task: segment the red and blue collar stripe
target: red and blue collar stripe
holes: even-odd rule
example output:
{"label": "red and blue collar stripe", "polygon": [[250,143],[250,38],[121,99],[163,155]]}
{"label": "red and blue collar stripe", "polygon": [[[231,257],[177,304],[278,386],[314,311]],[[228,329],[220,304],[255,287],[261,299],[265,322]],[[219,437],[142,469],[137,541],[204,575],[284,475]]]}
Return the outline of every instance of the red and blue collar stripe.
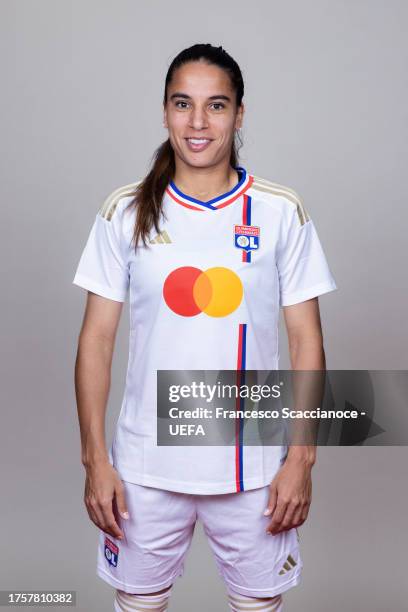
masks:
{"label": "red and blue collar stripe", "polygon": [[252,185],[254,178],[251,174],[250,176],[243,167],[238,166],[234,168],[240,173],[240,179],[233,189],[209,201],[205,202],[199,200],[191,197],[184,193],[175,185],[174,181],[170,181],[166,189],[166,193],[177,203],[193,210],[203,211],[208,210],[218,210],[232,203],[243,194]]}

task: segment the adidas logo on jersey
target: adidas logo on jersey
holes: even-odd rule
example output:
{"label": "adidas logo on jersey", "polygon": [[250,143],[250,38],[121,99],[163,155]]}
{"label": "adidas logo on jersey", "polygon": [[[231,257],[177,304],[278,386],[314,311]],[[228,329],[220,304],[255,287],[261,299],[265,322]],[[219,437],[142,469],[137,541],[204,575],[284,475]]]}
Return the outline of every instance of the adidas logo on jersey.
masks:
{"label": "adidas logo on jersey", "polygon": [[163,244],[170,243],[172,242],[167,232],[164,230],[165,231],[161,232],[157,235],[151,240],[150,241],[151,244]]}
{"label": "adidas logo on jersey", "polygon": [[283,565],[281,570],[279,571],[279,575],[282,575],[289,571],[291,571],[297,564],[293,557],[289,554],[287,558],[287,559]]}

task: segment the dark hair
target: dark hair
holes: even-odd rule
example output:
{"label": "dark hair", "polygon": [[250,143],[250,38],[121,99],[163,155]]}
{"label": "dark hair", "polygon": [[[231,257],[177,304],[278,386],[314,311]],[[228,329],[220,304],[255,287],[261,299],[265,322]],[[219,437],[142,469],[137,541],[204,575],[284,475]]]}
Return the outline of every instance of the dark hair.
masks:
{"label": "dark hair", "polygon": [[[132,241],[136,250],[140,237],[146,247],[147,236],[154,225],[156,232],[160,233],[159,222],[162,211],[163,196],[168,183],[174,178],[175,168],[174,150],[168,138],[156,150],[152,157],[153,164],[149,172],[143,180],[138,183],[134,191],[134,197],[127,207],[133,207],[137,210],[136,219]],[[237,107],[241,106],[244,90],[244,84],[240,68],[233,58],[221,46],[217,47],[208,44],[195,44],[179,53],[173,60],[166,75],[163,104],[167,103],[167,90],[175,71],[180,67],[189,62],[201,61],[215,65],[226,71],[229,76],[236,95],[236,103]],[[242,143],[239,135],[236,131],[236,136],[238,140],[238,147],[234,139],[231,149],[230,164],[235,168],[238,164],[238,151]]]}

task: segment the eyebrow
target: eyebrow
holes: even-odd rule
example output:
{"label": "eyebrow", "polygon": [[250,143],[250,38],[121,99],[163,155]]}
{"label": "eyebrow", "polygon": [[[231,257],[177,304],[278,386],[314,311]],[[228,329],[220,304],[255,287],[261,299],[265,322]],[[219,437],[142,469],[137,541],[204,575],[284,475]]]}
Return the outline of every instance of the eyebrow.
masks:
{"label": "eyebrow", "polygon": [[[188,95],[182,92],[176,92],[170,96],[170,100],[174,100],[172,99],[177,98],[191,99],[191,96]],[[219,94],[221,95],[214,95],[209,97],[208,99],[210,100],[221,99],[230,102],[231,98],[225,95]]]}

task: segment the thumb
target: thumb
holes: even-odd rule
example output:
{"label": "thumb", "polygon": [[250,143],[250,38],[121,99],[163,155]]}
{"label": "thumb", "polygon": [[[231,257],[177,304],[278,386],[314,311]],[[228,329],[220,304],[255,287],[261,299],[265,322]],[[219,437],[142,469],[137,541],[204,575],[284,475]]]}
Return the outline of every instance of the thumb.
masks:
{"label": "thumb", "polygon": [[122,484],[121,486],[117,487],[116,491],[116,502],[117,508],[121,516],[125,519],[129,519],[129,514],[127,508],[124,490],[124,488]]}
{"label": "thumb", "polygon": [[271,486],[268,501],[267,507],[262,515],[266,516],[270,516],[273,512],[275,508],[276,504],[277,495],[277,491],[275,486]]}

